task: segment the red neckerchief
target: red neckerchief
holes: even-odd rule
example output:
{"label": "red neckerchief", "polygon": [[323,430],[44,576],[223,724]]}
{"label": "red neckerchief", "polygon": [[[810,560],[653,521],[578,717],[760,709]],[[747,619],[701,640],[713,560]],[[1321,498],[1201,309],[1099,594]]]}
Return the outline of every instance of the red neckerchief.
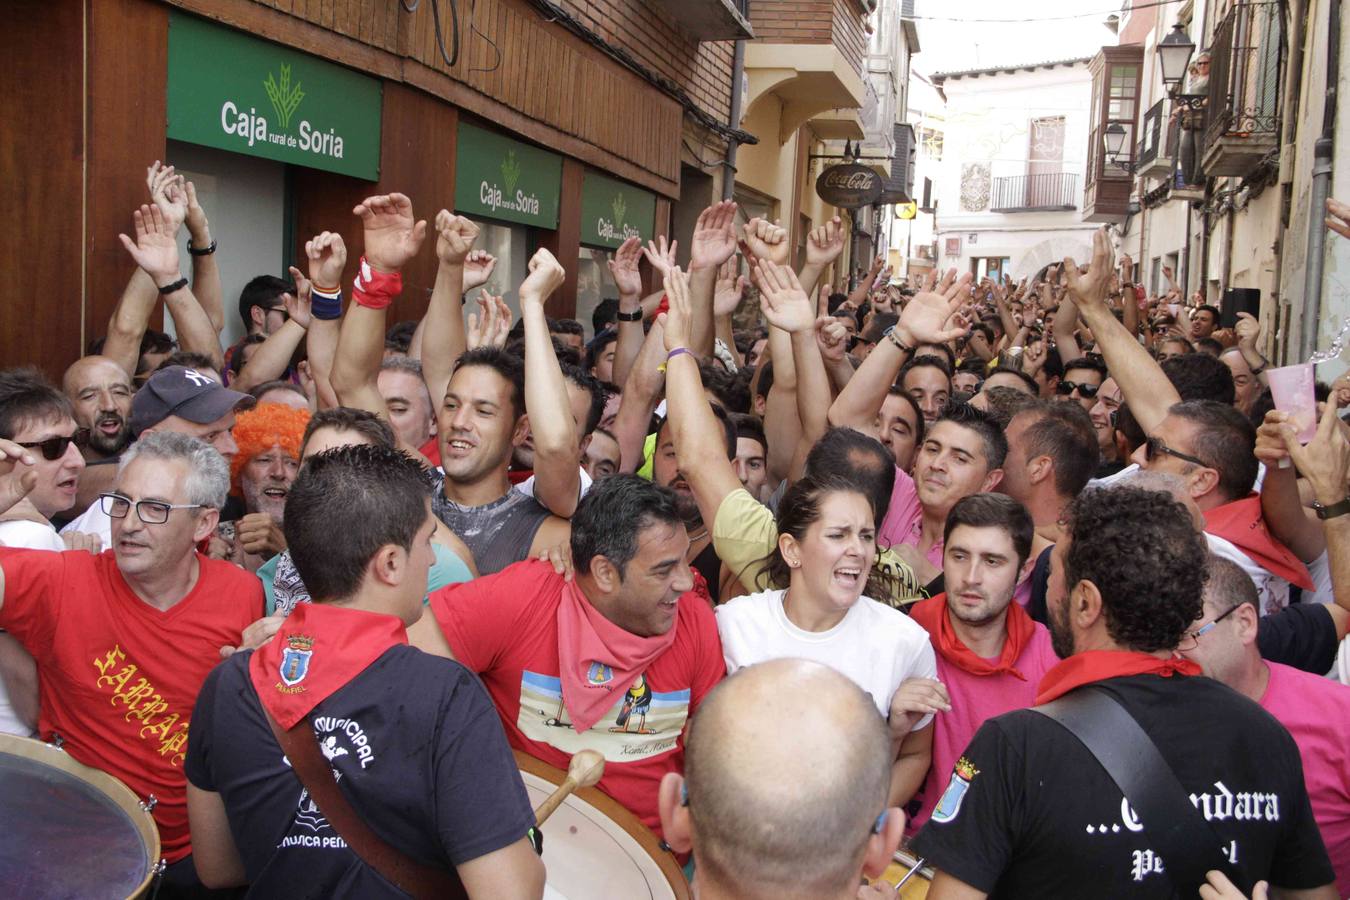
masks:
{"label": "red neckerchief", "polygon": [[[665,634],[649,637],[634,635],[611,622],[592,606],[574,580],[564,584],[557,615],[559,642],[560,677],[563,700],[570,715],[574,730],[579,734],[586,732],[612,707],[620,696],[634,686],[637,677],[675,642],[676,628],[672,627]],[[689,602],[687,593],[679,602]]]}
{"label": "red neckerchief", "polygon": [[324,700],[351,681],[391,647],[408,642],[405,627],[400,619],[393,616],[317,603],[302,603],[295,607],[274,637],[255,652],[249,662],[249,675],[263,706],[283,728],[288,730]]}
{"label": "red neckerchief", "polygon": [[1191,661],[1179,658],[1162,659],[1142,652],[1097,650],[1077,653],[1063,660],[1047,672],[1039,684],[1035,704],[1039,705],[1052,701],[1078,687],[1111,678],[1153,673],[1167,678],[1177,674],[1191,676],[1202,674],[1201,668]]}
{"label": "red neckerchief", "polygon": [[509,469],[507,473],[509,482],[513,485],[518,485],[523,483],[533,476],[535,472],[531,469],[515,470]]}
{"label": "red neckerchief", "polygon": [[439,440],[438,436],[434,435],[419,448],[419,452],[434,466],[439,467],[441,463]]}
{"label": "red neckerchief", "polygon": [[1034,622],[1018,602],[1008,604],[1006,620],[1006,637],[1001,655],[996,662],[991,662],[979,656],[960,640],[952,624],[945,593],[914,604],[911,608],[912,618],[928,632],[938,653],[951,664],[976,676],[990,676],[1008,673],[1023,681],[1028,680],[1014,666],[1034,634]]}
{"label": "red neckerchief", "polygon": [[1206,531],[1231,542],[1264,569],[1307,591],[1316,589],[1306,567],[1290,550],[1270,533],[1264,521],[1259,494],[1254,493],[1246,498],[1230,502],[1205,513]]}

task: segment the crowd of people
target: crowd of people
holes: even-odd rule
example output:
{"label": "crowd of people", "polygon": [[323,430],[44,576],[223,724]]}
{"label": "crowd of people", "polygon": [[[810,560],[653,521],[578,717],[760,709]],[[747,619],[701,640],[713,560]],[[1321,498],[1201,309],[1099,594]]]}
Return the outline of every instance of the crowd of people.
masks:
{"label": "crowd of people", "polygon": [[[224,348],[219,249],[191,183],[156,162],[124,248],[137,265],[103,337],[63,373],[0,370],[0,732],[58,740],[70,755],[151,797],[165,861],[159,896],[408,896],[539,899],[546,879],[535,822],[512,750],[562,769],[582,749],[605,756],[600,789],[663,839],[702,897],[893,898],[880,876],[901,843],[933,869],[933,898],[1019,897],[1350,896],[1350,691],[1343,645],[1350,613],[1350,381],[1322,387],[1314,436],[1271,400],[1261,324],[1249,315],[1221,330],[1221,311],[1175,291],[1148,297],[1100,230],[1086,265],[1067,259],[1017,283],[949,273],[894,279],[878,259],[850,293],[835,292],[847,230],[837,218],[809,232],[795,269],[786,229],[717,202],[698,217],[682,267],[674,243],[625,241],[608,263],[618,298],[597,308],[591,330],[546,311],[567,273],[547,249],[536,251],[509,307],[472,221],[442,209],[428,225],[401,193],[369,197],[354,209],[364,237],[355,260],[336,230],[313,236],[289,279],[260,274],[239,295],[243,340]],[[408,262],[428,252],[439,261],[434,288],[420,321],[388,322]],[[162,298],[176,338],[148,328]],[[1331,228],[1350,237],[1349,209],[1331,203]]]}

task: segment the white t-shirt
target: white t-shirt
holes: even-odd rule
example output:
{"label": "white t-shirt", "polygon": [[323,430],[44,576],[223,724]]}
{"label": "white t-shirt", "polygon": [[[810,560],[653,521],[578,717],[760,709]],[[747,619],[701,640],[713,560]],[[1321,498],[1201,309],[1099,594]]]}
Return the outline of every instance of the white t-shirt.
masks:
{"label": "white t-shirt", "polygon": [[62,533],[77,532],[99,535],[102,540],[102,547],[107,550],[113,546],[111,531],[111,518],[103,511],[100,501],[97,497],[84,513],[70,522],[62,529]]}
{"label": "white t-shirt", "polygon": [[[0,545],[7,547],[61,552],[67,548],[52,525],[23,520],[0,522]],[[7,687],[0,678],[0,733],[11,734],[28,737],[33,733],[16,714],[10,699]]]}
{"label": "white t-shirt", "polygon": [[1261,616],[1272,614],[1288,606],[1290,585],[1285,579],[1272,573],[1257,563],[1238,547],[1226,539],[1208,532],[1204,532],[1209,551],[1215,555],[1229,560],[1240,566],[1252,580],[1258,592],[1258,609]]}
{"label": "white t-shirt", "polygon": [[[887,717],[892,696],[903,681],[916,677],[937,679],[935,656],[926,631],[906,614],[869,598],[861,596],[839,624],[825,632],[808,632],[794,625],[786,615],[783,601],[785,590],[772,590],[738,597],[715,609],[728,674],[749,665],[780,658],[801,658],[821,663],[848,677],[870,695],[883,717]],[[931,713],[920,720],[913,730],[926,726],[932,719]]]}
{"label": "white t-shirt", "polygon": [[[532,474],[529,478],[522,482],[515,485],[515,490],[536,499],[534,491],[535,479],[536,476]],[[579,497],[584,497],[593,483],[591,478],[584,468],[579,468],[580,482],[580,488]]]}

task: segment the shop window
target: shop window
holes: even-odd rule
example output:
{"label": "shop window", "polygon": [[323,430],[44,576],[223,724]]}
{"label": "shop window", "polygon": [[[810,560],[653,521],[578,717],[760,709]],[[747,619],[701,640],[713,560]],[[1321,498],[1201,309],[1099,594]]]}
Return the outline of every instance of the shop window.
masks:
{"label": "shop window", "polygon": [[596,248],[582,247],[578,258],[577,275],[576,318],[583,326],[587,340],[593,337],[592,315],[597,306],[606,298],[618,298],[618,290],[607,265],[610,255],[608,251]]}
{"label": "shop window", "polygon": [[[529,230],[526,226],[501,223],[479,221],[481,232],[475,248],[484,250],[496,257],[497,263],[492,276],[485,287],[494,294],[502,295],[517,320],[521,316],[517,289],[526,276],[528,261],[533,250],[529,236]],[[475,301],[478,292],[474,291],[473,296],[465,298],[468,311],[476,311],[476,305],[468,305]]]}
{"label": "shop window", "polygon": [[1001,280],[1004,273],[1009,271],[1010,257],[973,257],[971,261],[971,270],[976,280],[987,277],[997,282]]}

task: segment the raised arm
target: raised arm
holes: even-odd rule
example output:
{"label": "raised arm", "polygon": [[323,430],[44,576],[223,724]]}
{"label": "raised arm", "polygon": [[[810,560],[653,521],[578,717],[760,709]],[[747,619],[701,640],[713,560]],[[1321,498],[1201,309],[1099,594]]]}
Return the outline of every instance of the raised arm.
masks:
{"label": "raised arm", "polygon": [[849,295],[846,302],[852,307],[856,309],[866,300],[876,279],[885,265],[883,257],[877,257],[867,272]]}
{"label": "raised arm", "polygon": [[[816,340],[816,308],[790,268],[777,265],[768,259],[755,262],[754,277],[760,291],[761,311],[771,326],[788,334],[797,379],[796,398],[802,436],[813,442],[823,434],[828,424],[826,416],[830,400],[829,381]],[[787,449],[790,454],[795,448],[796,442]],[[788,472],[789,479],[797,473]]]}
{"label": "raised arm", "polygon": [[701,382],[697,360],[687,351],[692,315],[688,276],[675,267],[665,278],[669,307],[663,332],[665,352],[667,356],[666,387],[670,431],[680,470],[688,482],[705,522],[713,523],[723,499],[743,486],[727,456],[722,429],[712,411]]}
{"label": "raised arm", "polygon": [[738,367],[744,364],[744,359],[736,347],[735,342],[733,316],[743,297],[747,282],[746,277],[739,274],[739,259],[733,254],[719,270],[714,292],[713,309],[716,339],[721,340],[727,348]]}
{"label": "raised arm", "polygon": [[845,243],[847,232],[838,216],[834,216],[828,222],[811,230],[807,236],[805,260],[798,278],[803,290],[810,296],[816,288],[823,273],[839,256]]}
{"label": "raised arm", "polygon": [[[1300,495],[1297,473],[1291,464],[1285,437],[1289,417],[1287,413],[1273,409],[1266,414],[1262,425],[1258,428],[1255,455],[1267,467],[1260,491],[1263,518],[1271,533],[1305,563],[1312,563],[1327,549],[1323,526],[1310,509],[1305,507]],[[1350,594],[1345,599],[1350,604]]]}
{"label": "raised arm", "polygon": [[1154,358],[1115,318],[1105,298],[1112,266],[1112,248],[1103,228],[1094,233],[1093,257],[1087,273],[1081,275],[1073,259],[1064,260],[1069,289],[1066,299],[1076,305],[1090,329],[1112,376],[1117,380],[1126,403],[1143,431],[1150,434],[1163,421],[1170,407],[1181,401],[1179,395]]}
{"label": "raised arm", "polygon": [[[1350,436],[1346,425],[1339,419],[1334,403],[1328,403],[1314,439],[1305,448],[1298,440],[1294,428],[1285,421],[1279,426],[1287,449],[1297,469],[1306,476],[1315,502],[1327,507],[1346,500],[1350,478]],[[1324,535],[1336,605],[1350,611],[1350,517],[1340,515],[1320,521]]]}
{"label": "raised arm", "polygon": [[535,496],[547,509],[565,519],[574,512],[580,495],[580,444],[562,371],[553,348],[543,304],[566,278],[564,269],[547,249],[540,248],[527,265],[529,274],[518,290],[524,326],[525,346],[525,403],[534,450]]}
{"label": "raised arm", "polygon": [[[770,358],[774,361],[774,381],[766,401],[764,424],[768,446],[767,468],[772,481],[782,480],[791,474],[793,457],[801,436],[802,427],[797,412],[797,379],[791,334],[770,324],[768,341]],[[743,245],[748,259],[756,266],[766,262],[778,267],[786,267],[789,253],[785,229],[756,217],[746,224],[743,235]]]}
{"label": "raised arm", "polygon": [[[1065,362],[1082,357],[1082,351],[1076,337],[1079,309],[1074,303],[1068,302],[1067,297],[1062,296],[1052,323],[1052,331],[1055,342],[1060,352],[1061,359]],[[1107,303],[1107,284],[1102,284],[1102,299],[1109,313],[1109,303]],[[1077,274],[1076,264],[1072,271]],[[1067,260],[1063,268],[1068,269]],[[1095,328],[1093,332],[1095,338]]]}
{"label": "raised arm", "polygon": [[[363,222],[365,252],[353,289],[353,297],[341,326],[338,347],[331,375],[333,389],[342,405],[367,410],[388,420],[388,412],[376,382],[383,357],[387,306],[401,291],[400,269],[416,254],[426,235],[426,220],[415,221],[410,200],[404,195],[396,193],[368,198],[352,210]],[[402,446],[416,453],[417,448]]]}
{"label": "raised arm", "polygon": [[438,270],[428,308],[420,327],[421,334],[420,355],[424,376],[435,409],[439,410],[455,364],[466,348],[463,313],[465,262],[479,233],[478,226],[466,218],[454,215],[443,209],[436,216]]}
{"label": "raised arm", "polygon": [[102,354],[114,360],[131,376],[135,375],[138,367],[142,340],[159,296],[154,279],[138,266],[132,274],[111,316]]}
{"label": "raised arm", "polygon": [[716,278],[720,268],[736,251],[736,241],[734,225],[737,206],[733,201],[722,201],[707,208],[700,214],[691,237],[689,272],[692,323],[689,348],[701,358],[706,358],[712,353],[714,336],[713,301]]}
{"label": "raised arm", "polygon": [[301,342],[305,340],[312,323],[311,298],[311,282],[293,265],[289,270],[296,287],[295,293],[285,292],[282,298],[288,317],[282,327],[270,334],[252,355],[231,385],[232,389],[246,393],[259,385],[282,377]]}
{"label": "raised arm", "polygon": [[325,231],[306,243],[305,248],[310,282],[322,288],[317,296],[312,292],[312,320],[306,334],[306,355],[316,392],[316,404],[319,409],[333,408],[340,405],[331,384],[331,374],[338,343],[341,315],[341,286],[347,255],[345,244],[340,234]]}
{"label": "raised arm", "polygon": [[933,290],[917,293],[904,308],[888,339],[879,341],[830,407],[829,420],[832,425],[852,427],[869,432],[891,386],[916,346],[923,343],[944,343],[962,335],[965,327],[957,315],[964,304],[972,274],[966,273],[957,278],[955,269],[950,269]]}
{"label": "raised arm", "polygon": [[619,293],[616,348],[613,369],[614,383],[620,385],[625,383],[644,341],[642,297],[642,282],[639,265],[642,254],[641,240],[636,237],[630,237],[620,246],[607,263]]}
{"label": "raised arm", "polygon": [[620,448],[621,455],[620,472],[632,473],[642,466],[644,444],[652,417],[664,386],[664,374],[660,368],[665,355],[663,344],[664,327],[658,318],[649,331],[625,383],[612,431]]}
{"label": "raised arm", "polygon": [[151,279],[163,297],[177,329],[180,348],[204,354],[219,368],[222,356],[216,332],[181,275],[179,252],[172,224],[166,220],[158,206],[143,205],[133,216],[136,238],[134,242],[124,234],[118,235],[124,247]]}
{"label": "raised arm", "polygon": [[186,223],[189,233],[188,249],[192,259],[192,291],[211,322],[218,338],[224,326],[223,289],[213,241],[205,212],[198,202],[194,184],[190,181],[184,181],[182,186],[186,196],[187,206]]}

